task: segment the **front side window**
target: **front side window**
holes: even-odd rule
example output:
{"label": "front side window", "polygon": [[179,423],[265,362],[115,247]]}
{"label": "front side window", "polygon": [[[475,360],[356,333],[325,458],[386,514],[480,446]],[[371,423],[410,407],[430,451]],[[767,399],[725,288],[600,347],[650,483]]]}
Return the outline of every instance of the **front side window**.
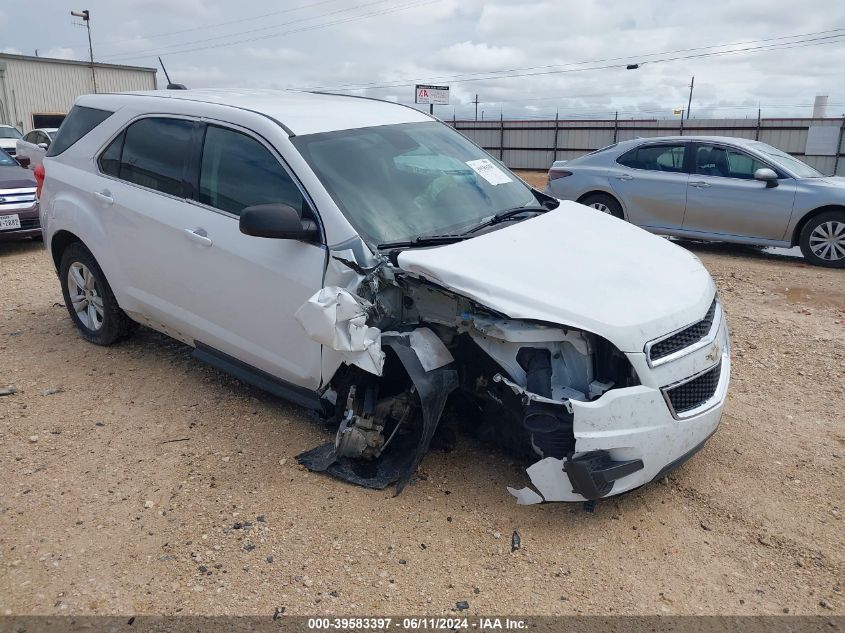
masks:
{"label": "front side window", "polygon": [[38,142],[36,140],[37,134],[38,133],[33,131],[26,134],[23,138],[24,141],[30,143],[34,144]]}
{"label": "front side window", "polygon": [[749,145],[755,150],[767,156],[776,164],[795,174],[799,178],[822,178],[823,174],[806,163],[791,155],[767,144],[760,142],[754,142]]}
{"label": "front side window", "polygon": [[121,136],[124,140],[119,165],[118,178],[174,196],[183,196],[183,175],[190,148],[192,128],[194,124],[190,121],[171,118],[144,118],[130,125]]}
{"label": "front side window", "polygon": [[616,160],[619,164],[636,169],[680,173],[684,171],[684,163],[685,147],[682,143],[678,145],[647,145],[636,148],[624,154]]}
{"label": "front side window", "polygon": [[435,121],[377,126],[298,136],[290,139],[320,180],[350,223],[367,242],[372,244],[413,239],[419,236],[457,232],[470,228],[501,211],[522,207],[542,208],[530,188],[489,155],[446,125]]}
{"label": "front side window", "polygon": [[81,106],[74,106],[63,121],[56,134],[56,138],[47,151],[47,156],[54,156],[59,155],[113,114],[113,112],[105,110]]}
{"label": "front side window", "polygon": [[696,148],[695,173],[701,175],[717,176],[741,179],[753,179],[756,171],[763,168],[770,168],[767,164],[743,152],[734,149],[708,145],[701,145]]}
{"label": "front side window", "polygon": [[239,216],[245,207],[263,204],[284,203],[307,215],[307,205],[300,190],[281,164],[263,144],[248,135],[232,130],[215,126],[208,126],[203,147],[199,184],[199,202]]}

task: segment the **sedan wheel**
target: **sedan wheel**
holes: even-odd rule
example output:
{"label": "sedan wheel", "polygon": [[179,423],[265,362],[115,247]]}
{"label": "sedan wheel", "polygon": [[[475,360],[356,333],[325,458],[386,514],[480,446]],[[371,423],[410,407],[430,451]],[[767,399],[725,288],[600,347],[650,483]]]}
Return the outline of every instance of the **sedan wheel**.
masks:
{"label": "sedan wheel", "polygon": [[838,268],[845,268],[845,212],[836,210],[822,213],[810,219],[802,229],[799,239],[799,244],[806,260],[816,265]]}
{"label": "sedan wheel", "polygon": [[73,308],[82,324],[93,331],[100,330],[103,325],[104,317],[103,302],[96,279],[89,269],[83,263],[73,262],[68,271],[68,284],[69,294]]}
{"label": "sedan wheel", "polygon": [[591,193],[579,199],[580,203],[623,220],[624,218],[623,210],[619,202],[612,195],[601,193]]}
{"label": "sedan wheel", "polygon": [[809,244],[811,249],[815,255],[824,260],[833,261],[845,258],[845,222],[832,221],[828,221],[816,227],[809,236]]}

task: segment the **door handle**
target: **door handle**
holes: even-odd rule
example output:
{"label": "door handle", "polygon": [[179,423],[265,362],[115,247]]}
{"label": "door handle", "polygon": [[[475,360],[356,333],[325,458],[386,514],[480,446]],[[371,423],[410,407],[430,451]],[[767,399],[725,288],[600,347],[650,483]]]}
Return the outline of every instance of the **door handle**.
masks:
{"label": "door handle", "polygon": [[634,179],[633,175],[627,174],[623,174],[616,176],[617,179],[625,181],[629,181]]}
{"label": "door handle", "polygon": [[99,201],[104,204],[109,205],[113,204],[114,200],[111,194],[108,190],[104,190],[100,192],[97,191],[93,192],[93,196]]}
{"label": "door handle", "polygon": [[198,227],[194,229],[184,229],[185,236],[190,240],[200,245],[208,247],[213,244],[212,240],[208,236],[207,232],[203,229]]}
{"label": "door handle", "polygon": [[689,183],[691,187],[700,188],[709,188],[711,184],[701,181],[696,181],[698,182],[693,182]]}

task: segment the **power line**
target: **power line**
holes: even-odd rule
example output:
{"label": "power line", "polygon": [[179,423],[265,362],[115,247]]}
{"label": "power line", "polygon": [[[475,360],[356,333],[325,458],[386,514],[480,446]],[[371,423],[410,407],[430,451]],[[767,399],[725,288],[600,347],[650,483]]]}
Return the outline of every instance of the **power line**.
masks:
{"label": "power line", "polygon": [[[610,64],[601,66],[592,66],[581,68],[566,68],[536,72],[516,72],[508,74],[488,74],[484,76],[471,76],[461,75],[450,77],[442,77],[431,79],[396,80],[379,85],[363,84],[352,87],[323,87],[315,89],[330,90],[342,92],[366,89],[384,89],[402,87],[424,82],[457,83],[463,83],[522,77],[542,76],[554,74],[563,74],[625,67],[627,64]],[[845,32],[821,37],[736,49],[654,59],[641,62],[640,65],[662,63],[727,55],[750,52],[760,52],[795,48],[841,42],[841,38],[845,37]],[[616,59],[638,59],[644,57],[651,57],[667,53],[653,53],[649,54]],[[599,63],[606,60],[594,60],[560,66],[572,66]],[[715,48],[722,45],[716,45],[708,48]],[[845,30],[836,28],[837,32]]]}
{"label": "power line", "polygon": [[[446,77],[413,79],[413,83],[431,83],[455,80],[482,75],[490,75],[502,73],[522,72],[558,68],[565,68],[590,64],[637,59],[656,56],[698,51],[710,49],[761,43],[788,39],[792,39],[844,32],[845,28],[827,30],[783,36],[723,44],[719,44],[651,53],[638,54],[561,64],[552,64],[537,66],[467,73]],[[339,90],[343,88],[354,89],[361,89],[371,87],[378,87],[379,82],[370,82],[369,83],[343,84],[334,87],[322,86],[312,87],[308,90],[323,90],[330,89]]]}
{"label": "power line", "polygon": [[[160,49],[152,49],[131,53],[109,56],[108,59],[132,59],[142,57],[148,54],[163,54],[172,55],[231,46],[242,43],[259,41],[273,38],[289,34],[303,32],[356,21],[371,17],[385,15],[412,8],[433,4],[442,0],[417,0],[413,2],[360,14],[346,18],[260,36],[178,50],[167,51]],[[374,0],[376,1],[342,9],[308,18],[299,19],[267,27],[263,27],[222,36],[217,36],[178,44],[170,45],[164,48],[179,47],[192,44],[199,44],[278,28],[290,24],[312,19],[316,19],[378,4],[382,4],[388,0]]]}
{"label": "power line", "polygon": [[[320,0],[320,1],[286,9],[223,22],[206,24],[189,28],[154,34],[144,35],[143,34],[134,36],[135,39],[152,40],[190,32],[213,29],[218,27],[225,26],[262,19],[276,15],[290,13],[307,9],[327,4],[338,2],[340,0]],[[107,47],[111,44],[125,44],[129,38],[123,37],[123,38],[104,41],[99,44]],[[65,46],[65,48],[72,48],[72,46]]]}

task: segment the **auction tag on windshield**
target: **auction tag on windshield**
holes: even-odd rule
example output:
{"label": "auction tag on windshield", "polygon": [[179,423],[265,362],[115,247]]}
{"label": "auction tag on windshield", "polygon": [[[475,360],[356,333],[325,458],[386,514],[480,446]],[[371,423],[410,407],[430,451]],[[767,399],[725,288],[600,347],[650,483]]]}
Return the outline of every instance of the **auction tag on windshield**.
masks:
{"label": "auction tag on windshield", "polygon": [[497,185],[512,182],[512,179],[504,172],[496,166],[493,162],[488,159],[477,159],[479,160],[467,161],[465,163],[479,175],[492,185]]}

